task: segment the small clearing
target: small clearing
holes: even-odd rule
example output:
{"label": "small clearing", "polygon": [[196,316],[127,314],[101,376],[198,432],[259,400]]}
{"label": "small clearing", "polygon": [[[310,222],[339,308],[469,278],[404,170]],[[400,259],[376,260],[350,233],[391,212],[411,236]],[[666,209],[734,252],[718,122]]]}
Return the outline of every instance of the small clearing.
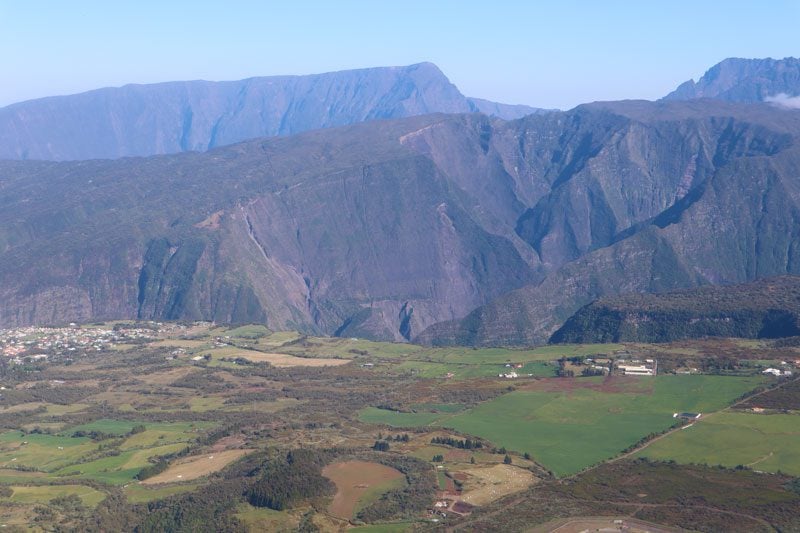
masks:
{"label": "small clearing", "polygon": [[324,476],[332,480],[337,487],[337,491],[328,509],[331,515],[348,520],[352,518],[360,501],[370,497],[376,497],[403,482],[404,478],[403,474],[396,469],[376,463],[355,460],[335,463],[326,466],[322,472]]}
{"label": "small clearing", "polygon": [[201,455],[192,456],[180,459],[163,472],[141,482],[146,485],[166,483],[179,482],[196,479],[218,471],[253,450],[247,450],[237,449],[220,452],[211,452]]}
{"label": "small clearing", "polygon": [[464,491],[461,498],[463,501],[476,506],[485,505],[502,497],[525,489],[538,480],[531,472],[509,465],[499,464],[486,468],[477,468],[462,471],[470,477],[464,485]]}

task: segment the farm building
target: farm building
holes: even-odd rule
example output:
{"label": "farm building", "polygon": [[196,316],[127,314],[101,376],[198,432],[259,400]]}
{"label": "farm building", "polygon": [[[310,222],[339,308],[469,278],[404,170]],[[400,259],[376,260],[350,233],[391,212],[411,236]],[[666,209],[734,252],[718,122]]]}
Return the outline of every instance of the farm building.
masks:
{"label": "farm building", "polygon": [[626,375],[655,376],[655,369],[644,365],[618,365],[617,368],[622,371]]}
{"label": "farm building", "polygon": [[680,418],[690,420],[696,420],[700,418],[702,414],[703,413],[701,413],[680,412],[682,413],[675,413],[673,414],[673,418]]}
{"label": "farm building", "polygon": [[782,376],[788,376],[792,375],[792,372],[788,370],[782,370],[774,368],[768,368],[763,371],[762,370],[762,374],[769,374],[777,377]]}

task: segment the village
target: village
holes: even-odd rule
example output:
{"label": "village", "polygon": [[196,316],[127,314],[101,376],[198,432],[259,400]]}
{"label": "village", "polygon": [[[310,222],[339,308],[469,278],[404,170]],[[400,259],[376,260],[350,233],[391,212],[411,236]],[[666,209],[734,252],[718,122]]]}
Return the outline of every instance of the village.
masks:
{"label": "village", "polygon": [[20,364],[55,359],[69,359],[84,355],[88,352],[99,352],[112,349],[121,344],[136,344],[185,329],[186,325],[171,323],[152,322],[132,324],[120,322],[115,324],[106,324],[95,326],[79,326],[74,323],[61,327],[23,327],[0,330],[0,355],[5,356],[11,364]]}

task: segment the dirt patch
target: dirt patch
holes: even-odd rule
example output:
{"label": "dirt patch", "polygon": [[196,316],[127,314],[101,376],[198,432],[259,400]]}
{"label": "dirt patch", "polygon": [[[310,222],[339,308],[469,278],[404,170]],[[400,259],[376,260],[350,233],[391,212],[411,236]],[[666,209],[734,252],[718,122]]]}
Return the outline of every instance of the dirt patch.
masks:
{"label": "dirt patch", "polygon": [[389,488],[400,479],[404,477],[402,473],[395,469],[381,464],[363,461],[347,461],[327,465],[322,472],[324,476],[332,480],[337,488],[337,492],[328,508],[329,513],[334,516],[349,520],[353,517],[358,503],[367,493],[375,494],[381,492],[381,488]]}
{"label": "dirt patch", "polygon": [[499,464],[486,468],[477,468],[463,471],[469,476],[469,480],[464,484],[464,491],[461,498],[464,502],[478,506],[487,504],[509,494],[523,490],[538,480],[531,472],[509,465]]}
{"label": "dirt patch", "polygon": [[204,220],[194,225],[194,227],[208,229],[218,229],[220,225],[220,220],[225,211],[221,210],[211,214],[211,215]]}
{"label": "dirt patch", "polygon": [[298,357],[286,354],[274,353],[266,353],[242,350],[241,353],[237,353],[236,356],[254,362],[267,362],[276,367],[292,367],[305,366],[309,367],[340,366],[352,362],[349,359],[313,358]]}
{"label": "dirt patch", "polygon": [[196,479],[220,470],[232,462],[254,450],[237,450],[239,449],[219,452],[211,452],[201,455],[187,457],[178,460],[162,473],[141,482],[146,485],[165,483],[179,482]]}

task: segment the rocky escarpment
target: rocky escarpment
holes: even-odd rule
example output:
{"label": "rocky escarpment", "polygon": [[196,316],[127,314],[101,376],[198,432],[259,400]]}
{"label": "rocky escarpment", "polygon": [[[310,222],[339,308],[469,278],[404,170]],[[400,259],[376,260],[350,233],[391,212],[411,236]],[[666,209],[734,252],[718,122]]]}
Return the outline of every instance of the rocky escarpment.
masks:
{"label": "rocky escarpment", "polygon": [[785,276],[730,286],[715,286],[658,294],[632,294],[602,298],[584,307],[571,317],[553,335],[549,341],[556,343],[635,342],[667,342],[684,339],[708,337],[774,338],[800,335],[800,277]]}

